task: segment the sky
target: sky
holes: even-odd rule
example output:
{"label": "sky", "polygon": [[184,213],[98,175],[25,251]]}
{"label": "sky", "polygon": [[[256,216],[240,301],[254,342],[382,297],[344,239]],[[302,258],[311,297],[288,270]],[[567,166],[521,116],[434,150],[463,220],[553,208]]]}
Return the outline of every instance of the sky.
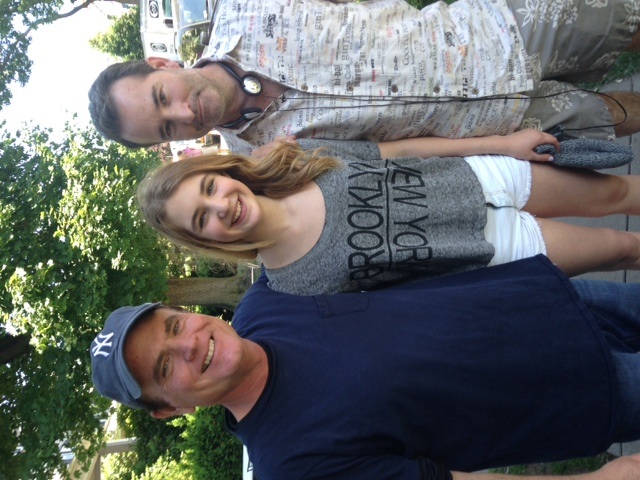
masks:
{"label": "sky", "polygon": [[[74,113],[78,113],[78,125],[86,125],[90,124],[87,94],[89,88],[101,70],[113,62],[108,56],[90,47],[87,41],[100,32],[105,32],[109,26],[108,14],[117,15],[124,11],[122,5],[116,2],[103,2],[99,1],[72,16],[41,27],[32,34],[32,42],[28,52],[33,63],[29,82],[23,87],[15,83],[11,87],[13,97],[10,105],[0,110],[0,121],[6,120],[8,130],[13,133],[25,122],[33,121],[34,124],[52,128],[61,134],[65,121],[71,119]],[[65,6],[60,11],[65,13],[71,7]]]}

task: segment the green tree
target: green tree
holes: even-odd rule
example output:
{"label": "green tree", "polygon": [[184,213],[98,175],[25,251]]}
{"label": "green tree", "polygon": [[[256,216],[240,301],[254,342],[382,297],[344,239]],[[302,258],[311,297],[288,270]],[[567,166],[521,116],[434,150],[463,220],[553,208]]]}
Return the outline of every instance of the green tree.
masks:
{"label": "green tree", "polygon": [[183,459],[185,464],[189,465],[194,480],[240,480],[242,476],[242,444],[238,439],[227,432],[224,426],[224,409],[221,406],[198,408],[194,414],[183,417],[178,420],[187,425],[183,434],[184,442],[184,452]]}
{"label": "green tree", "polygon": [[147,469],[144,473],[139,476],[132,476],[133,480],[164,480],[168,479],[175,480],[193,480],[193,478],[186,468],[175,460],[170,460],[165,457],[161,457],[156,463],[149,467]]}
{"label": "green tree", "polygon": [[[101,420],[109,403],[95,394],[91,384],[88,350],[91,341],[109,311],[122,305],[163,298],[167,287],[168,267],[166,246],[142,223],[133,207],[136,183],[158,160],[155,154],[144,150],[131,151],[110,142],[104,142],[93,130],[81,131],[68,127],[67,136],[62,142],[52,141],[47,130],[37,129],[15,135],[4,133],[0,139],[0,251],[0,321],[11,333],[29,336],[32,349],[0,366],[0,378],[3,400],[0,404],[0,452],[18,452],[8,456],[9,469],[3,464],[1,478],[49,479],[55,470],[63,471],[59,450],[64,443],[72,447],[79,460],[85,460],[101,446]],[[88,446],[82,440],[93,440]]]}
{"label": "green tree", "polygon": [[125,460],[126,464],[122,464],[111,478],[118,479],[130,479],[135,475],[141,475],[151,466],[159,462],[179,462],[182,455],[182,441],[181,436],[185,429],[184,425],[171,420],[158,420],[151,417],[147,411],[135,410],[121,406],[117,410],[118,424],[122,430],[124,436],[128,438],[136,438],[137,442],[133,454],[128,456]]}
{"label": "green tree", "polygon": [[170,298],[179,305],[201,302],[233,309],[248,283],[238,274],[225,278],[213,278],[199,286],[199,297],[193,297],[194,289],[182,290],[180,285],[190,279],[167,281],[185,269],[168,260],[182,257],[143,223],[135,206],[135,192],[139,179],[160,162],[157,153],[150,150],[131,150],[103,139],[92,129],[82,130],[67,124],[65,139],[53,141],[48,130],[38,128],[13,134],[0,132],[0,257],[0,343],[4,355],[0,364],[0,453],[3,459],[0,479],[49,479],[54,471],[65,472],[59,451],[61,446],[70,446],[81,463],[92,457],[102,445],[101,420],[109,409],[109,402],[95,393],[90,380],[89,345],[110,311],[120,306]]}
{"label": "green tree", "polygon": [[110,55],[120,61],[136,60],[144,58],[143,48],[140,31],[140,12],[138,7],[136,6],[114,19],[107,32],[99,33],[93,38],[89,40],[89,44],[95,49]]}
{"label": "green tree", "polygon": [[31,41],[31,33],[43,24],[51,23],[59,19],[68,17],[87,7],[97,0],[86,0],[82,2],[72,2],[74,7],[65,12],[59,12],[65,2],[61,0],[0,0],[0,108],[9,104],[12,97],[9,87],[11,83],[16,82],[23,87],[28,81],[30,76],[32,63],[28,56],[28,51]]}
{"label": "green tree", "polygon": [[[194,414],[163,421],[153,419],[145,412],[135,411],[122,406],[118,411],[119,425],[123,428],[125,437],[134,437],[138,439],[134,455],[123,456],[109,478],[116,480],[182,478],[181,474],[192,480],[240,480],[242,476],[242,443],[225,430],[224,423],[224,409],[220,406],[197,409]],[[162,476],[163,471],[167,476]]]}

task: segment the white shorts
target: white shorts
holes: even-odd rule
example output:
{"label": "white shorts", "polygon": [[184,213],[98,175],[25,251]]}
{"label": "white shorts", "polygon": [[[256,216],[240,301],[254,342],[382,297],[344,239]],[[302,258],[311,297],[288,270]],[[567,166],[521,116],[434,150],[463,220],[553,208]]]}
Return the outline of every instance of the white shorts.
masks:
{"label": "white shorts", "polygon": [[487,221],[484,231],[486,240],[494,246],[496,253],[488,265],[495,265],[533,256],[540,253],[546,254],[546,247],[540,227],[534,216],[522,210],[529,198],[531,190],[531,166],[529,162],[499,155],[468,156],[465,159],[480,181],[487,205]]}

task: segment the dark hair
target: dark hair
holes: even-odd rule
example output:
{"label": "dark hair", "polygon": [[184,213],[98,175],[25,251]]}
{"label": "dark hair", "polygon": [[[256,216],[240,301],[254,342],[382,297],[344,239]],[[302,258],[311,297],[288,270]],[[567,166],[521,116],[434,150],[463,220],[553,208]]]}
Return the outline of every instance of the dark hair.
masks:
{"label": "dark hair", "polygon": [[111,65],[101,72],[89,90],[89,110],[94,127],[106,138],[117,142],[129,148],[138,148],[148,146],[126,140],[121,137],[121,121],[117,107],[111,94],[112,87],[117,81],[128,77],[145,77],[157,69],[144,60],[138,60],[118,63]]}
{"label": "dark hair", "polygon": [[159,398],[148,397],[143,394],[138,400],[139,403],[145,406],[147,411],[151,412],[166,408],[172,408],[172,406],[167,402]]}

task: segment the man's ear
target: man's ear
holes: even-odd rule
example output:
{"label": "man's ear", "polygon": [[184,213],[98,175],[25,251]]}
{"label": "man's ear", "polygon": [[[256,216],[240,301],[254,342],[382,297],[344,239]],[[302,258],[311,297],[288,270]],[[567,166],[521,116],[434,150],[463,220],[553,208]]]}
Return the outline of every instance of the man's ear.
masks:
{"label": "man's ear", "polygon": [[146,57],[146,62],[153,67],[159,69],[179,69],[183,67],[176,62],[165,58],[157,57]]}
{"label": "man's ear", "polygon": [[150,412],[152,417],[158,419],[163,419],[176,416],[180,416],[186,414],[193,413],[196,409],[193,407],[162,407],[157,409]]}

